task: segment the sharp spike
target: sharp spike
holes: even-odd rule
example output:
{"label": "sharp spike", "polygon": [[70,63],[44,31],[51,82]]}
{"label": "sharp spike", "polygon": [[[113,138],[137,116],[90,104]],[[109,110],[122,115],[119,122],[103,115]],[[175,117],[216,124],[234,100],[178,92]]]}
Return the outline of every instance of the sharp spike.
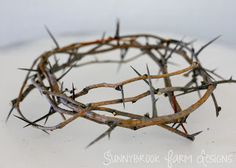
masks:
{"label": "sharp spike", "polygon": [[125,105],[124,94],[124,90],[122,85],[120,89],[121,89],[122,99],[123,103],[123,107],[125,110]]}
{"label": "sharp spike", "polygon": [[75,90],[76,90],[73,83],[72,84],[72,99],[75,99]]}
{"label": "sharp spike", "polygon": [[9,122],[8,121],[15,107],[13,106],[15,105],[13,105],[8,114],[6,118],[5,122]]}
{"label": "sharp spike", "polygon": [[49,112],[44,116],[47,116],[43,118],[46,118],[44,122],[44,124],[45,126],[49,118],[49,116],[55,113],[54,109],[51,107],[50,106]]}
{"label": "sharp spike", "polygon": [[174,128],[174,126],[178,123],[173,123],[171,127]]}
{"label": "sharp spike", "polygon": [[199,69],[201,74],[207,78],[212,80],[216,80],[202,67],[199,67],[201,68]]}
{"label": "sharp spike", "polygon": [[23,118],[16,115],[14,115],[15,117],[25,122],[34,126],[34,123],[31,122]]}
{"label": "sharp spike", "polygon": [[[32,122],[34,125],[37,121],[38,122],[46,118],[47,121],[48,116],[49,116],[55,113],[54,111],[54,113],[50,113],[48,112],[47,114]],[[28,124],[23,127],[24,128],[25,128],[31,125],[31,123]],[[44,123],[46,124],[46,120]]]}
{"label": "sharp spike", "polygon": [[199,57],[197,56],[208,46],[221,37],[221,35],[220,35],[216,37],[204,45],[195,53],[195,57]]}
{"label": "sharp spike", "polygon": [[183,40],[178,41],[175,47],[171,50],[169,54],[166,58],[166,60],[168,60],[176,50],[178,46],[181,46],[179,45],[183,42],[182,41]]}
{"label": "sharp spike", "polygon": [[156,98],[154,102],[156,103],[157,102],[159,98]]}
{"label": "sharp spike", "polygon": [[152,84],[150,77],[150,72],[147,64],[146,66],[148,77],[148,81],[150,89],[150,92],[152,104],[153,116],[152,115],[153,119],[155,117],[157,117],[157,113],[156,104],[154,92]]}
{"label": "sharp spike", "polygon": [[[201,94],[200,90],[197,90],[197,92],[200,99],[202,97]],[[199,86],[197,80],[194,81],[196,87],[198,88]]]}
{"label": "sharp spike", "polygon": [[120,33],[120,23],[119,19],[117,19],[116,26],[116,30],[114,38],[117,39],[119,39]]}
{"label": "sharp spike", "polygon": [[116,126],[116,124],[112,124],[114,125],[110,126],[110,128],[103,133],[94,140],[87,145],[86,148],[88,148],[103,138],[107,135],[110,135],[111,131],[113,131]]}
{"label": "sharp spike", "polygon": [[200,132],[197,132],[193,134],[187,136],[187,138],[193,141],[195,140],[195,137],[201,133],[202,133],[202,131],[198,131]]}
{"label": "sharp spike", "polygon": [[22,68],[17,68],[20,70],[32,72],[38,72],[38,71],[34,69]]}
{"label": "sharp spike", "polygon": [[[130,66],[138,76],[142,76],[134,67]],[[148,85],[149,85],[149,82],[145,79],[143,79],[144,82]],[[155,89],[153,86],[152,89],[156,92],[160,89]],[[156,101],[157,101],[157,100],[156,99]]]}
{"label": "sharp spike", "polygon": [[45,131],[47,130],[42,130],[43,132],[49,135],[50,135],[49,132]]}
{"label": "sharp spike", "polygon": [[61,82],[61,90],[60,88],[61,92],[65,92],[63,91],[64,89],[64,82]]}
{"label": "sharp spike", "polygon": [[212,97],[215,108],[216,112],[216,117],[220,116],[219,115],[220,110],[221,112],[221,108],[218,104],[215,96],[213,92],[211,95],[211,97]]}
{"label": "sharp spike", "polygon": [[58,42],[57,41],[47,26],[46,25],[44,26],[47,32],[53,41],[57,48],[60,48]]}
{"label": "sharp spike", "polygon": [[73,67],[73,64],[70,68],[69,66],[69,69],[62,74],[57,80],[58,81],[60,81],[66,74],[70,72],[70,71]]}
{"label": "sharp spike", "polygon": [[120,70],[122,63],[124,59],[127,54],[128,50],[126,47],[125,49],[121,49],[120,52],[121,52],[120,55],[120,62],[117,69],[117,72]]}
{"label": "sharp spike", "polygon": [[[134,67],[130,66],[138,76],[142,76]],[[145,78],[144,81],[148,86],[149,84],[149,83]]]}

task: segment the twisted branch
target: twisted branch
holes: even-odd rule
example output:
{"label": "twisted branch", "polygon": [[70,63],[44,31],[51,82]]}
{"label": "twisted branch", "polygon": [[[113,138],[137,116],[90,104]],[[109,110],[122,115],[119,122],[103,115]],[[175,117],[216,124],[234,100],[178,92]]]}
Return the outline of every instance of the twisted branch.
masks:
{"label": "twisted branch", "polygon": [[[111,132],[116,127],[121,127],[136,130],[144,127],[153,126],[159,126],[169,131],[186,138],[193,140],[200,132],[193,134],[188,134],[186,126],[187,117],[198,108],[212,96],[216,111],[217,117],[221,109],[213,92],[218,84],[229,83],[235,83],[236,81],[231,78],[226,80],[212,70],[207,69],[203,67],[199,60],[199,55],[201,51],[219,37],[212,40],[197,51],[187,42],[181,40],[169,39],[165,39],[154,35],[146,34],[140,34],[120,36],[119,29],[119,24],[117,24],[116,33],[114,37],[103,38],[98,40],[71,44],[63,47],[60,47],[50,31],[47,29],[48,33],[55,43],[56,48],[42,54],[35,60],[30,68],[22,68],[20,69],[28,71],[17,98],[12,101],[12,108],[7,117],[8,120],[14,108],[18,114],[16,117],[28,123],[25,127],[32,126],[45,131],[60,129],[75,120],[81,117],[100,124],[108,125],[110,128],[104,133],[88,145],[89,146],[93,144]],[[147,74],[142,74],[132,67],[138,76],[115,83],[100,83],[90,85],[81,90],[77,90],[72,83],[72,89],[63,88],[62,78],[67,75],[72,68],[79,68],[88,65],[106,63],[114,63],[121,64],[128,63],[141,57],[149,57],[157,64],[160,75],[151,75],[147,66]],[[32,121],[25,116],[21,109],[21,104],[29,95],[35,88],[43,95],[50,105],[49,112],[45,115]],[[109,107],[109,105],[116,104],[123,104],[124,108],[126,103],[134,103],[141,100],[146,96],[151,96],[153,114],[151,118],[148,113],[142,116],[142,112],[133,112],[123,111]],[[79,101],[79,98],[90,93],[90,91],[100,88],[104,88],[113,89],[121,92],[121,97],[115,99],[86,103]],[[149,85],[149,90],[143,91],[137,95],[127,98],[123,86],[134,83],[142,80]],[[201,91],[205,91],[203,95],[195,103],[184,109],[180,105],[177,98],[183,95]],[[168,99],[173,111],[166,115],[160,115],[156,106],[157,99],[155,97],[156,95],[159,99],[161,94],[164,94]],[[169,60],[179,56],[189,64],[189,66],[173,72],[168,71]],[[85,57],[92,56],[103,53],[112,52],[116,50],[120,50],[121,55],[114,59],[104,59],[100,58],[92,61],[82,62]],[[171,77],[183,75],[190,81],[182,86],[173,86]],[[47,124],[48,118],[56,114],[60,114],[63,119],[60,123],[51,126]],[[161,88],[155,88],[152,83],[151,79],[163,79],[165,87]],[[127,58],[131,49],[139,51],[139,54]],[[63,62],[58,61],[63,54],[64,58],[66,53],[67,60]],[[40,124],[41,120],[45,120],[45,124]],[[58,72],[62,75],[57,77]],[[214,76],[219,79],[213,78],[210,74]],[[104,115],[99,112],[108,113]],[[182,129],[179,129],[180,125]]]}

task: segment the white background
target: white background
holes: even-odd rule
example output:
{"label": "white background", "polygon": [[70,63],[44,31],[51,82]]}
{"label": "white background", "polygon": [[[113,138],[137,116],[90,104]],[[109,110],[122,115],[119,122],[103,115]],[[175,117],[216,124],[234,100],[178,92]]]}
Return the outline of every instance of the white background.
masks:
{"label": "white background", "polygon": [[234,0],[207,0],[181,0],[179,1],[173,0],[101,0],[97,1],[93,0],[72,0],[68,1],[64,0],[50,0],[46,1],[38,0],[0,0],[0,47],[16,44],[20,42],[25,42],[42,37],[46,37],[47,35],[44,29],[44,25],[47,25],[55,35],[70,34],[79,36],[86,34],[102,34],[102,31],[113,32],[116,19],[119,18],[122,24],[122,31],[144,31],[167,32],[194,37],[195,38],[208,39],[220,35],[224,36],[220,39],[225,43],[230,44],[235,46],[236,42],[235,24],[236,12],[235,8],[236,4]]}
{"label": "white background", "polygon": [[[104,30],[109,35],[113,35],[116,18],[121,19],[122,32],[146,32],[159,34],[170,37],[174,36],[180,40],[184,35],[192,39],[199,39],[195,46],[198,47],[208,40],[220,34],[224,36],[203,52],[200,58],[206,67],[213,68],[218,68],[218,72],[227,78],[231,75],[236,76],[235,64],[236,60],[235,54],[236,38],[234,17],[236,17],[234,0],[223,1],[213,0],[186,1],[188,0],[176,1],[133,0],[105,1],[66,1],[62,0],[40,1],[25,0],[17,1],[10,0],[6,1],[0,0],[0,70],[1,74],[0,91],[0,168],[44,168],[55,167],[62,168],[69,167],[73,168],[108,167],[168,167],[165,158],[172,149],[176,155],[182,154],[191,155],[195,160],[200,154],[203,149],[208,155],[225,156],[230,156],[234,159],[232,163],[216,164],[207,164],[208,167],[225,167],[234,168],[236,164],[236,138],[235,123],[236,115],[234,106],[236,97],[235,85],[224,85],[217,88],[216,95],[222,108],[219,118],[215,117],[213,102],[210,100],[195,112],[189,119],[188,130],[192,133],[203,129],[203,133],[198,136],[193,143],[157,127],[152,127],[134,131],[119,128],[113,132],[110,141],[105,138],[87,150],[83,149],[87,144],[104,131],[107,127],[83,120],[77,120],[62,130],[54,131],[49,136],[32,128],[23,129],[24,123],[13,117],[5,124],[5,118],[10,108],[9,103],[17,94],[25,73],[16,69],[20,67],[28,67],[39,54],[54,47],[45,30],[44,25],[48,26],[58,39],[60,44],[89,39],[99,38]],[[134,74],[127,65],[122,67],[120,73],[116,75],[116,67],[108,66],[99,66],[100,75],[92,78],[82,78],[84,74],[91,74],[98,69],[91,66],[80,71],[74,71],[73,76],[85,79],[77,83],[88,84],[102,82],[100,79],[116,82],[122,79],[126,79]],[[110,150],[112,154],[125,155],[139,154],[160,156],[160,163],[148,164],[113,163],[108,166],[103,165],[105,159],[103,154]],[[47,106],[41,97],[37,97],[28,100],[27,109],[32,115],[47,109]],[[140,60],[131,64],[143,72],[146,63],[150,63],[150,60]],[[178,164],[174,167],[203,167],[203,165],[195,162]],[[149,110],[149,105],[140,104],[135,108],[144,111]],[[192,99],[185,99],[185,104],[191,103]],[[155,74],[155,68],[151,67],[151,72]]]}

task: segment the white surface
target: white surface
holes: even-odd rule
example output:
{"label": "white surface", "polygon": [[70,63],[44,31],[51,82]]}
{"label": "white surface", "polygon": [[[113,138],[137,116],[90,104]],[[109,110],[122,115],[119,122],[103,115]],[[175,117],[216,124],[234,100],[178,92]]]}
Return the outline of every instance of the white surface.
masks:
{"label": "white surface", "polygon": [[236,24],[235,22],[236,12],[235,8],[236,4],[235,0],[194,0],[196,1],[182,0],[178,1],[174,0],[101,0],[69,0],[51,0],[47,1],[37,0],[0,0],[0,47],[3,48],[9,45],[19,45],[23,42],[30,42],[30,40],[48,36],[43,25],[47,25],[56,36],[70,33],[78,35],[85,34],[98,33],[102,34],[102,31],[113,32],[116,19],[119,18],[122,24],[122,30],[127,31],[141,31],[146,30],[151,31],[170,32],[193,37],[208,39],[216,36],[220,34],[223,35],[222,42],[236,46],[236,35],[235,30]]}
{"label": "white surface", "polygon": [[[135,131],[119,128],[112,133],[110,142],[105,138],[90,148],[86,150],[85,146],[96,137],[102,133],[107,127],[100,125],[81,119],[80,118],[63,129],[52,132],[49,136],[31,127],[23,129],[24,123],[12,116],[7,124],[3,123],[10,108],[9,104],[10,100],[18,94],[19,88],[25,73],[16,69],[19,67],[28,67],[34,59],[42,52],[49,49],[53,46],[52,42],[48,40],[40,40],[29,45],[16,48],[13,50],[0,51],[0,70],[1,74],[0,91],[1,94],[0,99],[1,104],[0,109],[0,168],[47,168],[52,167],[63,168],[68,167],[72,168],[109,167],[164,167],[168,167],[168,161],[165,159],[172,150],[176,156],[184,155],[192,157],[192,161],[188,160],[184,163],[177,163],[172,167],[204,167],[203,164],[196,161],[200,156],[201,152],[206,152],[205,156],[226,157],[230,157],[232,162],[217,164],[210,163],[206,166],[216,168],[220,167],[235,168],[236,164],[236,114],[234,105],[236,97],[236,85],[230,85],[218,86],[216,93],[219,103],[223,108],[218,118],[215,117],[214,106],[210,99],[189,118],[188,130],[193,133],[197,131],[203,130],[203,133],[196,137],[196,141],[192,142],[157,127],[150,127]],[[236,76],[235,61],[236,63],[235,50],[215,44],[213,44],[201,54],[200,58],[207,67],[213,68],[217,67],[219,73],[226,77],[232,75]],[[105,82],[100,80],[108,79],[105,81],[114,82],[124,79],[134,75],[128,65],[122,67],[121,72],[116,75],[116,67],[109,66],[89,67],[84,69],[73,71],[73,75],[77,75],[79,81],[83,77],[81,73],[91,74],[99,68],[100,79],[97,75],[90,78],[84,78],[81,85],[85,85],[90,83]],[[159,157],[159,163],[152,163],[146,164],[142,162],[139,164],[130,162],[126,163],[115,163],[105,166],[103,162],[108,161],[109,152],[114,156],[141,156],[142,153],[145,157]],[[27,107],[28,113],[36,113],[47,109],[41,96],[28,101]],[[154,69],[149,60],[140,60],[130,64],[142,72],[145,72],[144,65],[148,62],[153,73]],[[135,109],[142,111],[146,111],[150,110],[148,106],[138,103]],[[66,43],[74,41],[76,39],[59,39],[59,43]],[[185,103],[189,103],[192,99],[188,99]],[[202,43],[197,42],[198,46]],[[219,160],[213,160],[214,163]]]}

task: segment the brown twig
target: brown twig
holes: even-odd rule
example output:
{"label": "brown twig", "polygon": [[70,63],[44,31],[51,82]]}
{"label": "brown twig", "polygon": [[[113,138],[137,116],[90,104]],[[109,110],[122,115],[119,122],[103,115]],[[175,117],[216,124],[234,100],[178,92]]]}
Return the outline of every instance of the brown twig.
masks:
{"label": "brown twig", "polygon": [[[165,39],[151,34],[120,35],[120,26],[118,21],[115,36],[106,38],[104,36],[100,39],[93,41],[76,43],[61,47],[59,45],[52,33],[46,28],[50,36],[56,45],[55,49],[46,52],[42,54],[35,60],[30,68],[19,68],[28,72],[22,85],[17,98],[12,101],[12,107],[7,117],[7,121],[15,108],[17,114],[16,117],[28,123],[25,127],[32,126],[44,131],[60,129],[80,117],[102,124],[108,125],[110,128],[87,146],[90,146],[111,132],[116,127],[122,127],[136,130],[144,127],[153,126],[159,126],[169,131],[191,140],[200,133],[188,134],[185,123],[189,115],[203,104],[211,96],[213,100],[218,117],[220,108],[213,92],[218,84],[229,83],[236,83],[236,81],[231,78],[227,80],[223,79],[220,75],[203,67],[199,61],[198,57],[201,51],[218,38],[212,40],[197,51],[186,42],[173,39]],[[157,64],[160,75],[152,75],[147,65],[146,69],[148,74],[142,74],[132,67],[138,76],[115,83],[100,83],[90,85],[78,91],[72,83],[72,89],[67,89],[63,88],[62,79],[69,73],[72,68],[80,67],[93,64],[110,63],[115,63],[119,64],[119,69],[121,64],[128,63],[138,58],[147,56],[149,57]],[[34,120],[28,119],[21,110],[21,104],[25,99],[35,88],[43,95],[50,105],[49,112],[41,117]],[[147,114],[143,116],[141,111],[136,114],[133,112],[123,111],[109,107],[107,107],[113,104],[121,104],[125,107],[126,103],[134,103],[149,95],[151,96],[152,106],[152,118]],[[115,99],[86,103],[79,101],[79,98],[98,88],[107,88],[117,90],[121,92],[121,97]],[[134,83],[141,80],[145,81],[149,86],[149,90],[143,91],[136,96],[126,97],[124,86]],[[177,99],[177,97],[195,92],[200,92],[200,90],[205,92],[197,101],[185,109],[182,109]],[[161,94],[165,95],[168,99],[173,111],[166,115],[158,116],[156,104],[157,98],[155,98]],[[120,50],[120,58],[116,59],[104,59],[100,58],[93,61],[79,63],[85,57],[98,54],[115,51]],[[180,55],[190,66],[172,72],[168,71],[169,60],[175,57]],[[172,81],[173,76],[180,77],[183,73],[191,81],[181,86],[173,86]],[[53,126],[48,126],[47,123],[48,118],[56,114],[60,114],[64,120]],[[163,79],[165,86],[154,89],[151,79]],[[131,49],[141,52],[137,56],[128,57],[127,51]],[[63,62],[58,61],[60,54],[67,54],[68,60]],[[221,79],[216,81],[210,74]],[[62,73],[58,78],[55,74],[60,72]],[[45,120],[45,124],[40,124],[41,120]],[[101,111],[106,113],[107,115],[100,114]],[[178,129],[181,126],[183,130]],[[54,62],[52,61],[51,57],[53,57]],[[195,83],[196,86],[191,86]],[[167,125],[172,123],[172,126]]]}

